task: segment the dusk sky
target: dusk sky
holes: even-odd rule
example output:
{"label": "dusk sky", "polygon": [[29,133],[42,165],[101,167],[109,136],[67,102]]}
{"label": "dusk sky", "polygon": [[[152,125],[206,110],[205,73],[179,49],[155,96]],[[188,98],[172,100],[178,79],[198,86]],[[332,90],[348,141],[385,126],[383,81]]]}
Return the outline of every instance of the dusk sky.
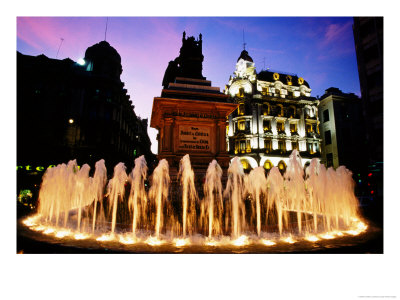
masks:
{"label": "dusk sky", "polygon": [[[222,91],[235,69],[235,65],[243,47],[243,31],[246,49],[254,60],[257,72],[268,68],[282,72],[294,73],[302,77],[309,83],[312,90],[312,96],[321,96],[328,87],[337,87],[347,94],[351,92],[360,96],[360,90],[352,29],[353,19],[349,17],[109,17],[105,36],[107,17],[17,17],[17,51],[32,56],[43,54],[51,58],[63,59],[67,57],[75,61],[83,57],[87,48],[105,39],[116,49],[121,56],[123,71],[121,77],[135,106],[136,115],[150,120],[153,98],[161,95],[163,76],[169,61],[175,59],[179,54],[183,30],[189,36],[198,37],[201,32],[203,39],[203,75]],[[152,151],[157,154],[156,130],[149,127],[149,134],[152,141]]]}

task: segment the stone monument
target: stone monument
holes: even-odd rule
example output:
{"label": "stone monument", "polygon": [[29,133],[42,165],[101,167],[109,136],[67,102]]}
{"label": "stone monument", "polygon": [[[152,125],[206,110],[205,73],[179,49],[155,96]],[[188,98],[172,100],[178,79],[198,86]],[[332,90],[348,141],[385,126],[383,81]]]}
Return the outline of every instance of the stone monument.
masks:
{"label": "stone monument", "polygon": [[189,154],[192,166],[197,178],[202,180],[211,161],[215,158],[226,175],[226,171],[229,165],[230,158],[226,148],[227,144],[226,135],[227,117],[237,108],[237,104],[228,102],[228,96],[220,92],[220,88],[211,86],[211,82],[202,76],[202,64],[204,57],[202,53],[202,36],[197,40],[193,37],[187,37],[184,31],[179,57],[169,63],[163,79],[163,89],[160,97],[154,97],[150,127],[158,129],[158,160],[167,159],[170,167],[170,174],[173,179],[178,173],[180,160],[185,154]]}

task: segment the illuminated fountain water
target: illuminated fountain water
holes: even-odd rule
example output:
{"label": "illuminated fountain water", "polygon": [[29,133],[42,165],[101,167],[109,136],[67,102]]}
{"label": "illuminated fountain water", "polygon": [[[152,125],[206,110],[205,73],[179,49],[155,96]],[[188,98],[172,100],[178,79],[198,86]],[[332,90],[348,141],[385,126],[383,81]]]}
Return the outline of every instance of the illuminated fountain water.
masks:
{"label": "illuminated fountain water", "polygon": [[195,203],[197,195],[194,183],[194,173],[191,167],[190,159],[188,154],[181,159],[179,172],[178,176],[182,187],[182,217],[183,237],[186,237],[187,231],[193,232],[195,226],[196,218],[196,214]]}
{"label": "illuminated fountain water", "polygon": [[30,229],[58,239],[82,239],[125,244],[155,246],[166,245],[177,248],[192,245],[207,247],[211,246],[232,247],[257,245],[270,246],[282,243],[291,244],[300,241],[314,242],[359,234],[367,229],[358,212],[358,201],[354,194],[354,185],[351,172],[344,167],[327,169],[314,158],[304,173],[299,153],[294,150],[289,159],[286,172],[283,176],[277,167],[273,167],[267,175],[261,166],[245,174],[239,158],[235,157],[227,171],[227,179],[225,191],[222,184],[223,171],[215,160],[210,163],[203,181],[204,196],[198,197],[195,186],[196,179],[191,165],[189,155],[185,155],[180,162],[179,173],[175,183],[174,191],[169,190],[172,185],[167,160],[161,160],[150,177],[150,189],[146,184],[148,167],[143,156],[136,159],[134,168],[128,177],[124,163],[115,165],[113,176],[108,182],[104,160],[97,161],[92,178],[88,164],[78,168],[75,160],[49,169],[45,172],[39,195],[39,205],[37,214],[24,220],[24,224]]}
{"label": "illuminated fountain water", "polygon": [[211,239],[213,234],[218,235],[222,234],[222,223],[223,209],[222,184],[221,179],[223,172],[216,160],[213,160],[209,165],[207,171],[205,179],[204,188],[204,200],[202,203],[201,215],[203,216],[201,219],[205,225],[207,221],[209,225],[205,227],[208,229],[208,238]]}
{"label": "illuminated fountain water", "polygon": [[132,230],[133,236],[136,236],[136,231],[138,224],[143,224],[146,222],[147,204],[147,197],[145,189],[145,181],[147,178],[147,164],[145,160],[144,156],[140,156],[139,158],[135,159],[135,166],[131,173],[129,178],[131,183],[131,188],[129,198],[129,208],[133,215]]}

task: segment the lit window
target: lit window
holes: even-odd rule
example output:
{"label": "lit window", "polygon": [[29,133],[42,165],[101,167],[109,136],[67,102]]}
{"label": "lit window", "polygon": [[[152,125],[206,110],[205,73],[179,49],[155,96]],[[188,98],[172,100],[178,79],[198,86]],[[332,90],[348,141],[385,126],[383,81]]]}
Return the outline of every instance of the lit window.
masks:
{"label": "lit window", "polygon": [[286,77],[287,83],[288,85],[292,85],[292,76],[288,75]]}
{"label": "lit window", "polygon": [[284,111],[283,106],[282,104],[278,104],[277,106],[278,116],[282,116],[281,117],[284,115]]}
{"label": "lit window", "polygon": [[268,160],[264,163],[264,168],[267,170],[269,170],[273,167],[272,163]]}
{"label": "lit window", "polygon": [[241,103],[238,108],[238,115],[244,115],[245,113],[245,107],[244,103]]}
{"label": "lit window", "polygon": [[241,153],[245,153],[246,147],[246,142],[247,141],[244,140],[240,141],[240,151]]}
{"label": "lit window", "polygon": [[240,87],[242,88],[239,88],[238,95],[240,97],[244,97],[244,88]]}
{"label": "lit window", "polygon": [[267,153],[271,152],[272,148],[272,141],[268,139],[269,140],[265,139],[267,140],[264,140],[264,146],[266,153]]}
{"label": "lit window", "polygon": [[297,131],[297,124],[295,123],[291,123],[290,126],[290,132],[292,133],[296,133]]}
{"label": "lit window", "polygon": [[285,165],[284,161],[280,161],[278,164],[278,167],[282,175],[286,170],[286,163]]}
{"label": "lit window", "polygon": [[262,112],[264,116],[266,116],[270,114],[270,105],[266,103],[265,102],[262,106]]}
{"label": "lit window", "polygon": [[246,152],[249,153],[251,152],[251,149],[250,140],[247,140],[246,143]]}
{"label": "lit window", "polygon": [[278,121],[277,124],[277,131],[280,132],[284,132],[284,122],[280,121]]}
{"label": "lit window", "polygon": [[291,106],[290,108],[289,106],[288,113],[288,117],[290,118],[294,118],[296,115],[296,111],[295,107]]}
{"label": "lit window", "polygon": [[250,168],[250,165],[248,161],[244,159],[242,159],[241,162],[244,170],[246,170]]}
{"label": "lit window", "polygon": [[307,143],[307,149],[310,154],[314,154],[315,153],[313,145],[313,143]]}
{"label": "lit window", "polygon": [[238,122],[238,130],[245,130],[245,120],[241,120],[239,121]]}
{"label": "lit window", "polygon": [[269,131],[271,128],[271,121],[269,120],[263,120],[263,128],[264,132]]}

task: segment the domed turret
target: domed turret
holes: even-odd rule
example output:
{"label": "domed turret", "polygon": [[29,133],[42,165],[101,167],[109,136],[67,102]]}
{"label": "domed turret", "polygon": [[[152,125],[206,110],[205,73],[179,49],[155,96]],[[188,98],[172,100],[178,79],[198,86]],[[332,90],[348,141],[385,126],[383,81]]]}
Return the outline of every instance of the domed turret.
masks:
{"label": "domed turret", "polygon": [[251,58],[246,50],[243,50],[240,55],[237,61],[238,63],[240,59],[242,59],[246,61],[253,62],[253,59]]}
{"label": "domed turret", "polygon": [[102,41],[88,48],[85,53],[85,60],[88,65],[87,69],[91,71],[95,74],[112,77],[119,80],[122,72],[121,58],[117,51],[106,41]]}

